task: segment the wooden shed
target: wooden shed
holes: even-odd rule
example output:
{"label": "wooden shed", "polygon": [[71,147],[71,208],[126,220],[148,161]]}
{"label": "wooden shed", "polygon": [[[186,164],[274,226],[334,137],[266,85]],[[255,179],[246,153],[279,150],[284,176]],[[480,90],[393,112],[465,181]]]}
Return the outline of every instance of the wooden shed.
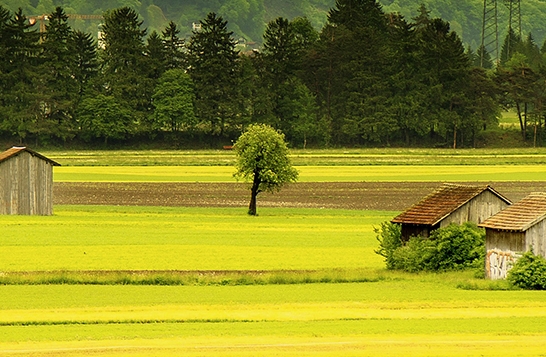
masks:
{"label": "wooden shed", "polygon": [[486,229],[486,276],[492,279],[504,279],[512,265],[517,259],[520,253],[532,249],[534,254],[546,257],[546,193],[533,193],[483,222],[479,226]]}
{"label": "wooden shed", "polygon": [[402,239],[407,241],[412,236],[428,237],[433,230],[447,226],[452,223],[461,224],[468,222],[480,223],[510,205],[512,202],[488,185],[479,186],[444,184],[441,187],[390,221],[401,225]]}
{"label": "wooden shed", "polygon": [[53,191],[53,166],[60,166],[58,163],[36,152],[25,147],[13,147],[0,154],[0,214],[39,215],[51,215],[53,212],[53,205],[52,201]]}

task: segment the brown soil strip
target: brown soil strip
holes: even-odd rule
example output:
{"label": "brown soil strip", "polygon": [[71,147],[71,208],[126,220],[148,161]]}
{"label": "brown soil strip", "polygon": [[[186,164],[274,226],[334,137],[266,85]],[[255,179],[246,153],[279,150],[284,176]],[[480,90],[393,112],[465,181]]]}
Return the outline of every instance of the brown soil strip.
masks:
{"label": "brown soil strip", "polygon": [[[247,207],[250,193],[247,184],[237,183],[133,183],[55,182],[54,187],[54,204],[63,205],[126,205],[151,206],[221,207]],[[290,184],[277,193],[261,193],[258,197],[258,207],[289,207],[388,210],[402,210],[412,205],[441,185],[439,182],[360,182],[342,183],[334,182],[332,183],[300,183]],[[512,201],[518,201],[531,192],[546,191],[546,182],[493,182],[489,184]],[[484,183],[472,183],[466,182],[462,184],[484,185]]]}

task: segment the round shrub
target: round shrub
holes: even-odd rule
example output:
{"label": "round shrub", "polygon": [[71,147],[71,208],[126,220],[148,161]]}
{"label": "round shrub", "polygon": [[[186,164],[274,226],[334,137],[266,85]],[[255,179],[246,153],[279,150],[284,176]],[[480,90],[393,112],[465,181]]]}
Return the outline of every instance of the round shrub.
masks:
{"label": "round shrub", "polygon": [[507,280],[512,284],[523,289],[542,290],[546,290],[546,259],[540,256],[534,255],[532,251],[530,251],[523,254],[521,258],[518,259],[512,268],[508,273]]}

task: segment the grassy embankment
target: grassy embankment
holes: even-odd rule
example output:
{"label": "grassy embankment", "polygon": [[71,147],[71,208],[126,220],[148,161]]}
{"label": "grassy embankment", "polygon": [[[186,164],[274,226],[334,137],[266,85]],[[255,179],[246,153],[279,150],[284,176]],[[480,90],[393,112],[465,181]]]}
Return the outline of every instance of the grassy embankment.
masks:
{"label": "grassy embankment", "polygon": [[[507,286],[476,279],[473,272],[412,275],[385,271],[381,259],[373,251],[377,246],[372,227],[392,217],[396,212],[281,209],[262,209],[260,217],[247,217],[243,209],[63,206],[55,208],[54,217],[0,217],[0,271],[6,285],[0,286],[0,356],[79,356],[83,355],[110,356],[293,356],[390,356],[496,356],[501,351],[511,351],[515,355],[543,355],[546,348],[546,297],[543,292],[486,290]],[[387,173],[389,166],[362,167],[354,166],[328,173],[326,166],[311,174],[312,167],[301,164],[301,180],[340,177],[356,180],[367,179],[374,168],[378,178],[388,177],[392,180],[442,179],[463,170],[440,165],[429,169],[421,165],[411,174],[412,166],[400,166]],[[509,166],[475,166],[480,175],[499,175],[512,168],[519,179],[541,180],[541,174],[530,170],[541,166],[531,163],[533,154],[541,164],[545,153],[503,154],[501,160],[515,160]],[[196,167],[193,173],[182,167],[166,167],[178,181],[182,176],[187,181],[210,180],[231,180],[231,168],[215,166],[213,174],[207,173],[208,168]],[[133,179],[158,180],[157,171],[134,172],[132,168],[111,167],[101,174],[105,179],[127,180],[127,174]],[[55,169],[57,180],[90,179],[88,168],[67,166]],[[460,176],[448,181],[475,181],[477,173],[470,174],[466,166]],[[325,278],[331,284],[294,284],[300,282],[319,282]],[[368,160],[365,156],[355,154],[351,161]],[[328,157],[347,156],[339,152],[323,154]],[[483,290],[460,289],[479,285]],[[191,270],[190,275],[172,271]],[[242,274],[233,270],[254,270]],[[167,286],[137,284],[175,284]],[[61,169],[76,169],[72,174]]]}

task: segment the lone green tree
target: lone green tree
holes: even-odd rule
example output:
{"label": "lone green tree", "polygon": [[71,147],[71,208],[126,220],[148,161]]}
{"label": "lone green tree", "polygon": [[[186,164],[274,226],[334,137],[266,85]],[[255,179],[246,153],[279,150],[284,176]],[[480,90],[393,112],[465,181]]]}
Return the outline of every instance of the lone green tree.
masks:
{"label": "lone green tree", "polygon": [[274,192],[279,190],[284,184],[297,181],[298,171],[292,167],[288,154],[288,149],[282,133],[265,124],[253,124],[239,137],[234,146],[237,157],[235,178],[252,182],[251,191],[251,196],[248,213],[250,215],[256,215],[256,203],[257,195],[261,192]]}

